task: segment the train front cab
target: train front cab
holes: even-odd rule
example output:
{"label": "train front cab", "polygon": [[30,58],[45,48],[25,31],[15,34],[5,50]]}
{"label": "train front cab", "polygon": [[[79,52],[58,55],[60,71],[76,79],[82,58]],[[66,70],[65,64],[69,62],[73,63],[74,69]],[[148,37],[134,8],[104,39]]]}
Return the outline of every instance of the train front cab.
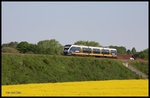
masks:
{"label": "train front cab", "polygon": [[72,45],[66,45],[65,44],[64,49],[63,51],[64,55],[70,55],[68,54],[72,55],[69,53],[69,50],[71,46]]}

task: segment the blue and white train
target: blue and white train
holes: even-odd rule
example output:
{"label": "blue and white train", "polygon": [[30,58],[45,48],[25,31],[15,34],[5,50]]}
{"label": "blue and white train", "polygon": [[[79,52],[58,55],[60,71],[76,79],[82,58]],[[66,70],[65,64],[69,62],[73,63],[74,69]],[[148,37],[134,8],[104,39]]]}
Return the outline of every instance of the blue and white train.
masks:
{"label": "blue and white train", "polygon": [[89,56],[93,56],[108,57],[117,57],[117,50],[113,48],[109,48],[99,47],[86,46],[80,45],[65,45],[64,48],[63,53],[64,51],[64,55],[80,55],[84,56],[83,55]]}

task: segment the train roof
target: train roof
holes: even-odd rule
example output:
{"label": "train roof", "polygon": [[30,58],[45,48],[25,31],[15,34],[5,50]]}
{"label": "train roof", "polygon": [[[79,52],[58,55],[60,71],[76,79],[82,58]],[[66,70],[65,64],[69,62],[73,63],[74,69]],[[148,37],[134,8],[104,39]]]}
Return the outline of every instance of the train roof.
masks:
{"label": "train roof", "polygon": [[[79,45],[72,45],[70,46],[82,47],[89,48],[93,48],[97,49],[95,48],[100,49],[106,49],[117,50],[114,48],[102,47],[95,47],[91,46]],[[69,43],[68,45],[70,45]]]}

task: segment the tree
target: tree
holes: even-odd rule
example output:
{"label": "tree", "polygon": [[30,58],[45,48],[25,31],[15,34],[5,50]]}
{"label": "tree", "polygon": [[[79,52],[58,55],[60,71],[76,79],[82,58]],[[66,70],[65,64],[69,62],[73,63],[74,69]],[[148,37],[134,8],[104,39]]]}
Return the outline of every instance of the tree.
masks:
{"label": "tree", "polygon": [[149,58],[149,48],[146,49],[138,53],[136,58],[140,58],[148,60]]}
{"label": "tree", "polygon": [[37,45],[35,44],[29,44],[27,48],[29,54],[30,53],[36,53],[34,54],[39,53],[39,50],[37,49],[39,49]]}
{"label": "tree", "polygon": [[18,44],[19,43],[15,41],[15,42],[6,43],[2,44],[2,47],[7,47],[16,48]]}
{"label": "tree", "polygon": [[40,53],[49,54],[58,54],[56,55],[61,54],[62,54],[63,46],[57,41],[54,39],[50,39],[52,40],[46,40],[40,41],[38,42],[38,46],[40,50]]}
{"label": "tree", "polygon": [[25,41],[23,41],[18,44],[17,48],[21,53],[25,53],[29,51],[28,47],[29,49],[29,43]]}
{"label": "tree", "polygon": [[136,50],[133,46],[132,50],[131,50],[133,55],[136,54]]}
{"label": "tree", "polygon": [[44,41],[39,41],[38,44],[38,46],[44,48],[42,49],[46,49],[50,47],[50,41],[48,40],[42,40]]}
{"label": "tree", "polygon": [[83,41],[81,40],[76,42],[73,44],[78,45],[83,45],[90,46],[101,47],[101,46],[98,42],[92,41]]}
{"label": "tree", "polygon": [[127,53],[127,54],[131,54],[131,52],[128,48]]}
{"label": "tree", "polygon": [[18,42],[10,42],[8,45],[9,47],[16,48],[18,44]]}
{"label": "tree", "polygon": [[6,47],[10,46],[6,43],[2,44],[2,47]]}

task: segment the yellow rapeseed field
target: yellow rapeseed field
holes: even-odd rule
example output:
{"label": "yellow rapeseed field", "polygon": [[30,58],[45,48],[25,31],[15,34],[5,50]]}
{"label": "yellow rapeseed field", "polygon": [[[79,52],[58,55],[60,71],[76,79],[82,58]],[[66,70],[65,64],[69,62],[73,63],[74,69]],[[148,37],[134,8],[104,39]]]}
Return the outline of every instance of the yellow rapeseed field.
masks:
{"label": "yellow rapeseed field", "polygon": [[148,91],[149,93],[149,80],[145,80],[139,79],[141,80],[115,80],[97,81],[92,81],[76,82],[72,82],[54,83],[46,83],[30,84],[12,85],[2,85],[2,96],[149,96]]}

